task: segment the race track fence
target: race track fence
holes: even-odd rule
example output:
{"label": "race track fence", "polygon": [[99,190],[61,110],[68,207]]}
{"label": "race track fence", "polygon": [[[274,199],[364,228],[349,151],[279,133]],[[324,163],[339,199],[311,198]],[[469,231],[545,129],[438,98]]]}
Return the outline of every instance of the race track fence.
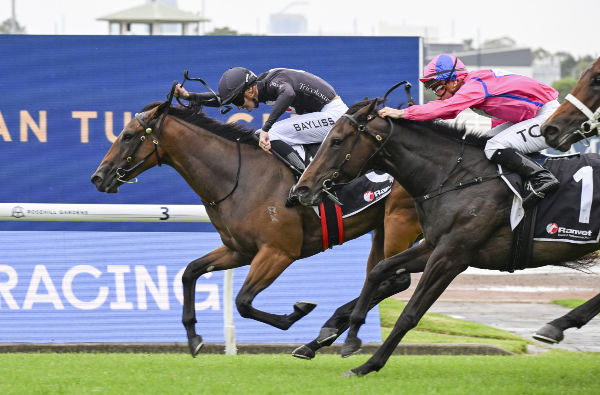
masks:
{"label": "race track fence", "polygon": [[[0,221],[68,221],[91,222],[211,222],[203,205],[139,205],[117,204],[65,204],[43,203],[0,203]],[[238,352],[235,343],[235,330],[233,322],[233,299],[232,295],[233,275],[233,268],[225,271],[224,282],[224,318],[225,354],[234,355]]]}

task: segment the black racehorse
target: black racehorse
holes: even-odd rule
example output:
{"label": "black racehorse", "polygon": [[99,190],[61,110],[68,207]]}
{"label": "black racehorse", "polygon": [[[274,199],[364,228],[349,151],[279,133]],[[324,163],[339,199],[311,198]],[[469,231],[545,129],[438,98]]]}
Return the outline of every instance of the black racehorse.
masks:
{"label": "black racehorse", "polygon": [[[172,166],[201,198],[211,221],[220,235],[223,245],[208,254],[189,263],[182,277],[184,301],[182,321],[187,333],[190,352],[196,357],[203,344],[202,337],[196,333],[195,292],[197,278],[206,273],[250,265],[250,270],[236,300],[237,309],[242,317],[254,319],[285,330],[316,307],[313,303],[297,302],[290,314],[280,315],[259,310],[252,306],[254,298],[271,284],[294,261],[324,251],[323,234],[319,219],[313,209],[302,206],[286,207],[285,202],[290,188],[296,179],[292,172],[280,161],[260,149],[251,131],[236,124],[224,124],[194,110],[170,107],[170,100],[163,103],[153,103],[147,106],[126,125],[90,179],[101,192],[116,193],[121,185],[154,166],[163,164]],[[412,199],[399,184],[394,183],[389,196],[355,215],[342,219],[346,241],[373,231],[373,245],[367,264],[367,272],[380,260],[406,249],[414,243],[421,232]],[[316,350],[333,342],[348,326],[348,319],[354,305],[355,299],[340,307],[326,323],[315,340],[294,350],[293,356],[307,359],[314,358]],[[391,283],[383,287],[380,300],[409,287],[411,277],[407,274],[390,278]]]}
{"label": "black racehorse", "polygon": [[[357,336],[359,327],[364,323],[368,307],[376,290],[382,281],[392,274],[424,272],[415,291],[390,334],[378,351],[364,364],[350,371],[346,375],[362,375],[381,369],[405,334],[414,327],[457,275],[471,266],[491,270],[505,270],[510,259],[512,232],[509,218],[513,194],[498,175],[497,167],[485,158],[483,151],[484,142],[479,138],[464,137],[464,131],[438,123],[385,119],[377,115],[379,100],[372,100],[360,104],[352,115],[355,105],[333,127],[311,163],[292,190],[302,204],[314,205],[320,202],[324,188],[329,189],[354,178],[368,166],[391,174],[414,197],[424,235],[423,242],[399,254],[381,261],[370,273],[350,319],[350,328],[342,352],[343,356],[352,355],[361,344]],[[590,260],[562,263],[575,260],[598,249],[599,243],[580,244],[535,241],[533,245],[532,258],[526,267],[538,267],[546,265],[570,266],[585,265]]]}

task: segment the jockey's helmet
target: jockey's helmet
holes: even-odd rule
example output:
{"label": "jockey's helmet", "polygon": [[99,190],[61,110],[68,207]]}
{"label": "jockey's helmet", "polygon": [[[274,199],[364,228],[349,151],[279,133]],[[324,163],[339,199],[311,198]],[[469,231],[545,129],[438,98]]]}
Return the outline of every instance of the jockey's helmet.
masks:
{"label": "jockey's helmet", "polygon": [[424,70],[423,77],[419,79],[427,89],[432,89],[432,90],[442,83],[446,84],[450,81],[464,78],[469,73],[463,62],[455,56],[447,54],[440,54],[428,63]]}
{"label": "jockey's helmet", "polygon": [[218,88],[221,104],[225,105],[231,103],[239,107],[244,104],[244,97],[243,95],[245,91],[256,83],[257,77],[252,71],[242,67],[233,67],[226,71],[222,76],[219,82]]}

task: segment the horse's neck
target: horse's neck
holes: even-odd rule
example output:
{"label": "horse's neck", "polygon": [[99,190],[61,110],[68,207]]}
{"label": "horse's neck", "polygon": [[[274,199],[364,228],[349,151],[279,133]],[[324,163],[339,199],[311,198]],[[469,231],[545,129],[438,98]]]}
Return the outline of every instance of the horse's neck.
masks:
{"label": "horse's neck", "polygon": [[393,168],[390,172],[413,197],[423,196],[439,188],[441,183],[460,177],[469,178],[468,173],[483,175],[487,166],[491,166],[485,159],[481,148],[468,145],[456,140],[449,139],[432,132],[427,132],[417,129],[403,130],[397,134],[398,141],[392,145],[397,151],[392,154],[390,163]]}
{"label": "horse's neck", "polygon": [[204,201],[215,201],[230,191],[235,183],[239,164],[239,157],[236,143],[219,137],[205,130],[200,129],[195,131],[187,128],[173,128],[169,133],[165,133],[164,140],[161,136],[161,143],[168,154],[165,163],[175,169]]}

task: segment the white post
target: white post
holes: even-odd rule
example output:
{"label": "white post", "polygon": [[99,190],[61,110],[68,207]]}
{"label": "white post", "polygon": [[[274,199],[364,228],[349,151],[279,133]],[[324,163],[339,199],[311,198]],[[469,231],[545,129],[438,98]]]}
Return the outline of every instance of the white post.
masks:
{"label": "white post", "polygon": [[225,355],[237,355],[237,348],[235,342],[235,330],[233,320],[233,288],[232,290],[233,282],[233,269],[229,269],[225,271],[224,284],[224,324],[225,346]]}

